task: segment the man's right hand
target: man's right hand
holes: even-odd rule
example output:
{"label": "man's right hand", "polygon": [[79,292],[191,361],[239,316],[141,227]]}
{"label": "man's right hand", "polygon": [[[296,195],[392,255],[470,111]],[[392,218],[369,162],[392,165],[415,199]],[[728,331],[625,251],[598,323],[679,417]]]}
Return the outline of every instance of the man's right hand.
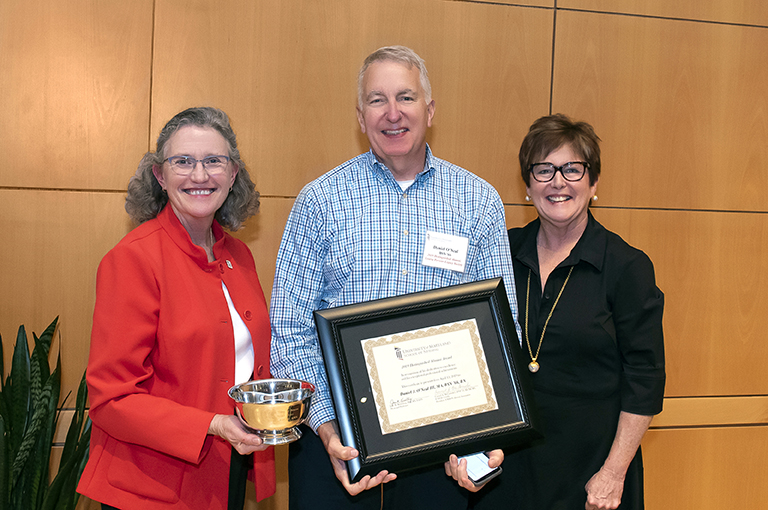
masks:
{"label": "man's right hand", "polygon": [[341,444],[340,438],[336,421],[332,420],[321,425],[317,428],[317,433],[323,443],[328,454],[336,476],[350,495],[356,495],[364,491],[379,485],[396,479],[397,475],[384,470],[374,477],[367,475],[358,482],[354,484],[350,483],[348,473],[345,462],[358,456],[359,454],[357,450],[351,447],[346,447]]}

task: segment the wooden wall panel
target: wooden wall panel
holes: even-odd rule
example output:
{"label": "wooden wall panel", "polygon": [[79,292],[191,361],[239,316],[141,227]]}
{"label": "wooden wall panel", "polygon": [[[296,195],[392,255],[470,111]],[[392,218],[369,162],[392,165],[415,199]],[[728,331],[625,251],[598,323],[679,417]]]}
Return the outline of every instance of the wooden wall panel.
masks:
{"label": "wooden wall panel", "polygon": [[[768,252],[768,226],[758,184],[768,157],[768,100],[764,85],[768,80],[768,4],[760,0],[710,1],[558,0],[504,0],[479,1],[422,0],[249,1],[177,0],[97,1],[3,0],[0,4],[0,123],[0,147],[6,163],[0,171],[0,255],[10,268],[0,274],[0,327],[8,363],[18,324],[39,333],[55,315],[60,314],[65,390],[74,390],[87,360],[96,268],[102,256],[131,228],[120,192],[165,120],[185,106],[216,104],[231,114],[244,157],[262,194],[262,212],[236,234],[251,247],[267,298],[271,290],[275,255],[293,197],[305,183],[368,147],[355,121],[356,72],[364,56],[381,45],[402,43],[413,47],[428,61],[438,112],[429,138],[437,155],[477,172],[497,187],[505,200],[508,226],[524,224],[536,217],[518,177],[516,153],[529,124],[552,108],[592,122],[603,139],[604,172],[595,214],[601,222],[650,255],[667,298],[665,321],[668,370],[667,403],[645,440],[648,509],[767,507],[765,449],[766,423],[767,384],[764,375],[768,348],[760,323],[767,304],[762,291],[768,282],[760,263]],[[278,450],[278,495],[261,504],[248,501],[247,509],[287,509],[286,448]]]}
{"label": "wooden wall panel", "polygon": [[522,5],[536,7],[546,7],[553,8],[555,0],[445,0],[448,1],[452,1],[467,2],[504,4],[509,5],[518,6]]}
{"label": "wooden wall panel", "polygon": [[646,252],[654,262],[659,287],[665,292],[665,343],[667,359],[667,395],[745,395],[768,394],[768,380],[764,377],[768,356],[768,346],[761,320],[768,306],[768,301],[761,289],[768,285],[768,274],[755,264],[755,255],[768,253],[768,223],[764,214],[723,214],[707,212],[669,211],[643,211],[596,209],[595,215],[606,227],[620,234],[628,242]]}
{"label": "wooden wall panel", "polygon": [[[707,395],[768,395],[768,381],[764,376],[768,358],[768,344],[761,320],[768,308],[768,298],[762,290],[768,285],[768,274],[756,260],[768,251],[768,223],[764,214],[748,214],[653,210],[631,210],[596,207],[592,210],[599,222],[648,255],[654,263],[658,285],[665,294],[665,346],[667,361],[667,396]],[[536,218],[533,206],[506,206],[507,227],[523,225]]]}
{"label": "wooden wall panel", "polygon": [[507,189],[506,168],[518,149],[507,141],[521,138],[531,118],[547,113],[553,11],[486,4],[434,1],[335,0],[324,2],[239,1],[223,3],[178,0],[157,1],[157,26],[183,26],[209,27],[196,31],[156,30],[152,127],[153,136],[169,117],[184,107],[200,104],[215,104],[231,114],[241,144],[257,174],[257,184],[264,195],[293,196],[310,180],[368,148],[355,118],[357,70],[367,54],[385,44],[404,44],[413,47],[424,57],[430,70],[437,107],[431,138],[437,155],[467,166],[499,187],[502,192]]}
{"label": "wooden wall panel", "polygon": [[763,0],[713,0],[707,1],[693,0],[558,0],[558,8],[571,9],[581,9],[608,12],[690,19],[729,23],[735,23],[753,25],[768,25],[768,4]]}
{"label": "wooden wall panel", "polygon": [[0,109],[0,152],[3,156],[5,170],[0,173],[0,186],[82,189],[124,189],[126,185],[121,173],[114,170],[127,160],[134,160],[137,148],[146,151],[148,124],[152,19],[152,0],[130,2],[87,0],[61,2],[41,0],[3,0],[0,4]]}
{"label": "wooden wall panel", "polygon": [[768,476],[768,426],[756,427],[661,430],[652,430],[648,432],[643,442],[647,510],[694,510],[757,509],[768,508],[768,486],[765,482]]}
{"label": "wooden wall panel", "polygon": [[564,11],[558,13],[553,94],[553,111],[566,113],[592,123],[603,142],[603,165],[608,177],[600,185],[600,204],[642,207],[768,211],[760,187],[753,185],[768,173],[763,161],[768,160],[768,96],[765,92],[768,70],[765,63],[768,52],[768,29]]}
{"label": "wooden wall panel", "polygon": [[[4,229],[0,246],[0,260],[4,261],[6,269],[0,272],[0,308],[2,312],[0,323],[6,367],[10,367],[10,355],[19,325],[24,324],[30,341],[33,331],[39,335],[56,316],[60,317],[59,331],[62,344],[62,397],[70,390],[75,394],[87,362],[94,302],[96,270],[101,259],[131,228],[123,208],[124,195],[120,193],[99,193],[10,190],[0,190],[0,215],[4,225],[13,225],[13,229]],[[53,348],[52,362],[55,366],[55,352]]]}
{"label": "wooden wall panel", "polygon": [[287,470],[288,460],[288,445],[275,446],[275,458],[277,478],[276,483],[276,492],[272,497],[257,503],[255,493],[255,488],[253,484],[249,483],[246,488],[246,498],[244,510],[286,510],[289,508],[288,485],[288,474]]}
{"label": "wooden wall panel", "polygon": [[761,396],[723,397],[695,397],[665,398],[663,411],[652,420],[651,428],[722,426],[737,426],[763,424],[768,424],[768,395]]}
{"label": "wooden wall panel", "polygon": [[253,254],[258,275],[268,304],[270,300],[275,270],[275,263],[284,228],[294,201],[294,198],[282,198],[262,197],[259,212],[253,217],[248,220],[243,228],[232,234],[247,244]]}

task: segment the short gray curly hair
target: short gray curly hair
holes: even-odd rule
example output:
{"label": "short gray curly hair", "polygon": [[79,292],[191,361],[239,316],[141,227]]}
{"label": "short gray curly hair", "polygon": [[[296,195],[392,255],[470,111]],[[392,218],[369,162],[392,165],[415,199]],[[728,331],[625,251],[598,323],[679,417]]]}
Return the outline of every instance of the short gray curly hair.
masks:
{"label": "short gray curly hair", "polygon": [[232,231],[238,230],[246,219],[255,214],[259,207],[259,194],[256,190],[238,150],[236,136],[230,125],[227,114],[221,110],[210,107],[197,107],[187,109],[175,115],[162,129],[156,143],[156,152],[148,151],[141,160],[135,175],[129,180],[125,208],[134,223],[139,224],[156,217],[168,202],[168,197],[153,174],[153,166],[162,165],[165,159],[165,146],[172,135],[182,127],[190,125],[214,129],[221,134],[228,144],[230,160],[237,166],[238,170],[233,186],[223,204],[215,213],[215,219],[223,226]]}

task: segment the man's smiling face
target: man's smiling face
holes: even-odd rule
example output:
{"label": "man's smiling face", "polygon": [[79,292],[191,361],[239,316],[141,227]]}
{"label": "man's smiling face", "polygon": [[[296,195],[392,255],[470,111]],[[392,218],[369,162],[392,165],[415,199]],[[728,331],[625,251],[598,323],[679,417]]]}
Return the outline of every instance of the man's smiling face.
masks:
{"label": "man's smiling face", "polygon": [[362,132],[366,134],[373,152],[397,177],[398,169],[407,168],[423,168],[426,143],[426,130],[431,126],[434,113],[434,101],[429,101],[421,85],[419,71],[415,66],[410,67],[400,63],[386,60],[372,63],[364,73],[363,83],[362,109],[358,109],[358,119]]}

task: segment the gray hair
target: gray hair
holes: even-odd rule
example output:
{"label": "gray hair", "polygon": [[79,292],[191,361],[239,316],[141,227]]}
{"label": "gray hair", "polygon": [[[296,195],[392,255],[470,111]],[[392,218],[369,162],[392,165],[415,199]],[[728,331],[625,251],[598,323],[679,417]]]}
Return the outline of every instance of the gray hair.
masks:
{"label": "gray hair", "polygon": [[393,61],[404,65],[410,68],[415,66],[419,70],[420,82],[425,94],[425,101],[428,105],[431,101],[431,86],[424,60],[410,48],[403,46],[397,45],[380,48],[369,55],[365,60],[359,72],[358,79],[358,106],[362,111],[363,105],[363,96],[364,92],[363,87],[364,74],[370,65],[377,62],[386,61]]}
{"label": "gray hair", "polygon": [[214,217],[223,226],[233,231],[239,229],[244,221],[259,210],[259,194],[256,190],[238,150],[236,136],[230,125],[227,114],[219,109],[208,107],[198,107],[184,110],[173,117],[162,129],[157,140],[155,152],[149,151],[142,157],[135,175],[129,180],[125,208],[134,223],[139,224],[156,217],[168,202],[168,197],[153,174],[153,167],[162,165],[165,159],[165,146],[172,135],[184,126],[195,126],[214,129],[223,136],[228,145],[229,157],[238,170],[233,186],[223,204],[216,212]]}

